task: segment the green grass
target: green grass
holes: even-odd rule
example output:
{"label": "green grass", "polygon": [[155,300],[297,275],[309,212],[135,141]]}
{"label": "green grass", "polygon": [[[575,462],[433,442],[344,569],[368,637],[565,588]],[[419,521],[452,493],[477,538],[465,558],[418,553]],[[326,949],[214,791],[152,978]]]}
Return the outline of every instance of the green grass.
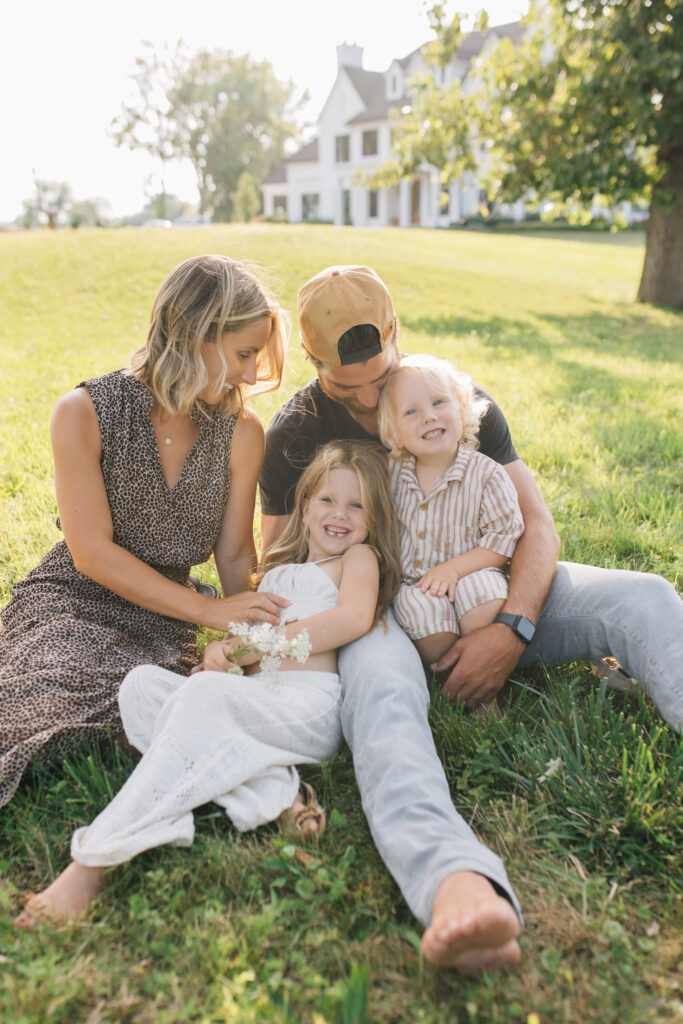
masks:
{"label": "green grass", "polygon": [[[431,713],[435,737],[457,807],[504,860],[526,911],[522,966],[513,973],[470,980],[428,968],[419,958],[419,930],[375,851],[362,814],[348,750],[308,773],[328,809],[329,828],[314,861],[305,863],[268,828],[240,837],[215,805],[199,809],[194,848],[153,850],[113,874],[89,921],[71,929],[16,935],[11,923],[23,892],[43,886],[66,864],[72,828],[88,822],[129,774],[133,759],[112,745],[79,747],[64,764],[37,767],[0,818],[0,1019],[22,1022],[306,1022],[312,1024],[534,1022],[658,1022],[677,1019],[683,998],[680,970],[683,875],[681,864],[683,747],[643,697],[633,701],[598,686],[585,664],[550,671],[517,672],[503,695],[504,718],[481,721],[433,696]],[[403,350],[427,350],[457,361],[497,398],[510,421],[517,449],[534,472],[556,519],[565,559],[658,572],[682,589],[681,420],[683,315],[633,303],[642,259],[642,238],[604,235],[342,230],[329,227],[255,226],[182,230],[0,235],[0,451],[0,599],[58,537],[48,430],[50,410],[60,395],[86,377],[121,366],[144,338],[151,300],[163,276],[178,260],[203,251],[223,252],[273,267],[272,283],[291,310],[300,284],[328,263],[363,262],[376,268],[391,289],[401,321]],[[254,403],[264,421],[309,376],[294,335],[284,389]],[[210,564],[199,573],[216,580]]]}

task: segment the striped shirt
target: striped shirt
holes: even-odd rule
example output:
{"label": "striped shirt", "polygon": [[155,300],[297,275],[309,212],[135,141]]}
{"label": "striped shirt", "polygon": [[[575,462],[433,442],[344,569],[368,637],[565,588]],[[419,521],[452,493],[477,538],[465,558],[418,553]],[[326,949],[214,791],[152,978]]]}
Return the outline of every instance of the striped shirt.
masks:
{"label": "striped shirt", "polygon": [[417,480],[414,458],[394,463],[392,469],[392,488],[401,529],[401,566],[404,582],[415,582],[430,568],[480,545],[508,558],[513,554],[516,542],[523,532],[523,522],[514,486],[503,468],[480,452],[461,447],[451,465],[436,481],[428,494],[424,495]]}

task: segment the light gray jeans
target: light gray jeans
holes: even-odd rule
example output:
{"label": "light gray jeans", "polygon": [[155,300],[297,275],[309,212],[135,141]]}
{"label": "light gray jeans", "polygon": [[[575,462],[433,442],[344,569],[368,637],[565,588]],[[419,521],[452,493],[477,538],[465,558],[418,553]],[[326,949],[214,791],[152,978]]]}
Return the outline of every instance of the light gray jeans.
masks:
{"label": "light gray jeans", "polygon": [[[454,808],[443,768],[436,752],[428,723],[429,696],[420,659],[411,643],[391,615],[388,631],[380,627],[339,651],[339,667],[343,693],[342,728],[352,753],[362,803],[376,847],[416,918],[427,926],[436,889],[449,874],[462,870],[478,871],[508,897],[521,919],[521,911],[500,859],[481,843]],[[655,575],[560,563],[534,637],[519,664],[565,664],[578,659],[596,659],[612,654],[630,675],[637,678],[666,720],[680,730],[683,719],[683,603],[670,583]]]}

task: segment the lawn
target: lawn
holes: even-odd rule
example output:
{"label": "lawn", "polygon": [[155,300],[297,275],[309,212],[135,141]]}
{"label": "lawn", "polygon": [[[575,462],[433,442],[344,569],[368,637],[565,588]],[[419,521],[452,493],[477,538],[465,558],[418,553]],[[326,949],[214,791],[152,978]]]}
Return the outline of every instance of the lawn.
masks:
{"label": "lawn", "polygon": [[[126,777],[134,760],[114,746],[80,748],[66,763],[36,769],[0,817],[0,1018],[16,1024],[70,1024],[298,1021],[314,1024],[488,1022],[640,1024],[678,1019],[683,1003],[683,868],[681,863],[683,746],[646,700],[605,691],[585,664],[515,673],[502,695],[503,718],[483,721],[432,697],[433,732],[457,805],[483,839],[501,854],[524,907],[523,963],[515,972],[472,980],[431,969],[419,960],[419,930],[376,853],[365,825],[348,750],[305,774],[317,787],[328,810],[328,830],[313,861],[302,857],[270,828],[241,838],[215,805],[199,810],[194,848],[154,850],[113,874],[89,920],[70,929],[16,935],[11,925],[24,892],[42,887],[67,863],[70,832],[91,819]],[[258,225],[150,232],[131,230],[0,235],[0,602],[58,537],[48,430],[50,411],[59,396],[84,379],[120,366],[143,340],[153,295],[164,274],[181,259],[202,252],[224,252],[271,268],[271,283],[292,311],[300,284],[328,263],[368,263],[380,273],[392,292],[401,323],[401,348],[452,358],[494,395],[508,417],[517,449],[534,473],[557,522],[564,559],[661,573],[682,591],[681,398],[683,391],[683,315],[633,303],[643,254],[641,236],[498,234]],[[253,403],[264,421],[311,374],[300,354],[295,323],[284,389]],[[199,574],[216,581],[209,564]]]}

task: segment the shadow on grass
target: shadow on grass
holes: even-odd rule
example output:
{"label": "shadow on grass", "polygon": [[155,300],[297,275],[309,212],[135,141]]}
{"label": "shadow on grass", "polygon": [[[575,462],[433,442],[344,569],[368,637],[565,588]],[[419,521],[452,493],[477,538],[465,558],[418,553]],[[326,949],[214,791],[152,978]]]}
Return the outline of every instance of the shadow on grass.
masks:
{"label": "shadow on grass", "polygon": [[[462,316],[455,313],[402,318],[401,322],[406,330],[438,337],[443,340],[451,336],[455,339],[474,334],[484,350],[504,349],[556,360],[562,356],[562,348],[568,341],[575,349],[622,357],[627,356],[641,359],[647,362],[677,362],[677,355],[674,347],[673,328],[659,322],[645,306],[637,312],[625,306],[620,316],[611,316],[600,312],[571,316],[534,313],[527,322],[500,316],[480,317]],[[683,312],[671,311],[676,318],[683,329]],[[536,324],[547,325],[547,329],[542,329]]]}

